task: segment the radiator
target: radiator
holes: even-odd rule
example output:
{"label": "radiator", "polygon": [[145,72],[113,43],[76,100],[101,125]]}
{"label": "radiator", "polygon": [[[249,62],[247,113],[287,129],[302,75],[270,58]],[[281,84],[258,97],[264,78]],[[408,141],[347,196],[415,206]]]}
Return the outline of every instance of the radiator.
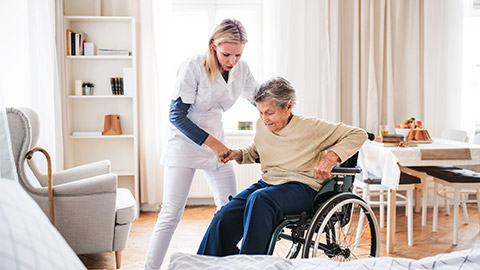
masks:
{"label": "radiator", "polygon": [[[234,168],[237,181],[237,191],[239,192],[250,186],[253,183],[258,181],[261,177],[261,170],[259,164],[238,165],[235,161],[229,161],[234,164]],[[213,194],[210,190],[201,170],[197,170],[195,174],[189,195],[189,198],[213,198]],[[252,143],[254,133],[251,131],[240,131],[234,132],[226,133],[226,138],[227,146],[232,149],[236,149],[244,147]]]}

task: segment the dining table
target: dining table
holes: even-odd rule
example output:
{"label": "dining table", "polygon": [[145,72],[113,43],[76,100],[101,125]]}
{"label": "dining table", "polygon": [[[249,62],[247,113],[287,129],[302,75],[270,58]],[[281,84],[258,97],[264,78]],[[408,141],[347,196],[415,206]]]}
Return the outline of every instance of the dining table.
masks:
{"label": "dining table", "polygon": [[365,175],[368,172],[376,176],[381,177],[381,184],[388,188],[387,225],[387,232],[386,247],[387,253],[393,253],[395,244],[396,214],[396,194],[399,184],[400,174],[403,172],[416,176],[421,176],[422,184],[422,227],[426,224],[427,199],[426,184],[429,176],[424,173],[415,171],[415,166],[429,166],[452,165],[458,166],[467,165],[480,165],[480,145],[436,138],[426,141],[410,141],[397,144],[388,143],[384,143],[377,141],[366,141],[359,151],[359,165]]}

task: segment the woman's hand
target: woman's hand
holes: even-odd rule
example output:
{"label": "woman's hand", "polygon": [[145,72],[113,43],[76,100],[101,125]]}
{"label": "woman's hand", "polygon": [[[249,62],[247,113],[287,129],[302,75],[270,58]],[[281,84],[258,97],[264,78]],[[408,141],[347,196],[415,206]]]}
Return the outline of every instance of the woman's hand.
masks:
{"label": "woman's hand", "polygon": [[321,180],[330,178],[331,176],[331,171],[337,162],[340,160],[337,154],[331,151],[329,152],[323,156],[316,166],[314,167],[313,171],[314,177]]}
{"label": "woman's hand", "polygon": [[224,163],[229,162],[227,161],[234,160],[238,162],[236,163],[238,163],[242,162],[243,158],[243,154],[241,150],[231,150],[230,154],[224,159]]}
{"label": "woman's hand", "polygon": [[225,163],[229,160],[225,161],[224,161],[229,155],[232,151],[221,142],[214,137],[210,135],[209,135],[205,141],[204,144],[210,147],[214,152],[219,162]]}

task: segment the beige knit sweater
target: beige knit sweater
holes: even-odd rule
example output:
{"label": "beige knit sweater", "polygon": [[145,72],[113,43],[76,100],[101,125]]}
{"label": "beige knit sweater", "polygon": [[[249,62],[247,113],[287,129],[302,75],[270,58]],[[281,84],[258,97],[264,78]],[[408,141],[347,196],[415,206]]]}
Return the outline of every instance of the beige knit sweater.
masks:
{"label": "beige knit sweater", "polygon": [[338,155],[342,162],[346,160],[358,151],[367,138],[366,132],[362,129],[346,125],[342,123],[333,123],[314,118],[293,115],[289,123],[284,128],[277,132],[272,132],[268,130],[260,119],[256,122],[256,133],[254,139],[254,143],[242,149],[243,159],[241,164],[254,163],[256,158],[260,158],[261,162],[262,178],[266,183],[273,185],[277,185],[292,181],[296,181],[304,183],[318,191],[322,185],[324,180],[320,180],[313,177],[313,169],[328,149],[334,152]]}

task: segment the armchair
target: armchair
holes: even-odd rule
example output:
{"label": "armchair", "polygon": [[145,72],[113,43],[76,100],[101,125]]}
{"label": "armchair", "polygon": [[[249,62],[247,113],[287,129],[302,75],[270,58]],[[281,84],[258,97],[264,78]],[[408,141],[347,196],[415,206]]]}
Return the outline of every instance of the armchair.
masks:
{"label": "armchair", "polygon": [[[55,211],[54,220],[55,226],[68,243],[77,254],[87,254],[109,252],[115,251],[117,268],[120,268],[122,251],[125,249],[132,222],[136,217],[136,203],[131,193],[128,189],[117,188],[117,175],[110,172],[110,162],[105,160],[53,173],[53,203]],[[18,109],[14,108],[7,108],[7,116],[11,137],[13,154],[17,171],[19,183],[36,202],[46,214],[50,215],[48,195],[48,177],[42,173],[37,167],[34,160],[27,160],[26,155],[28,151],[36,146],[39,133],[39,119],[37,114],[29,108]]]}

